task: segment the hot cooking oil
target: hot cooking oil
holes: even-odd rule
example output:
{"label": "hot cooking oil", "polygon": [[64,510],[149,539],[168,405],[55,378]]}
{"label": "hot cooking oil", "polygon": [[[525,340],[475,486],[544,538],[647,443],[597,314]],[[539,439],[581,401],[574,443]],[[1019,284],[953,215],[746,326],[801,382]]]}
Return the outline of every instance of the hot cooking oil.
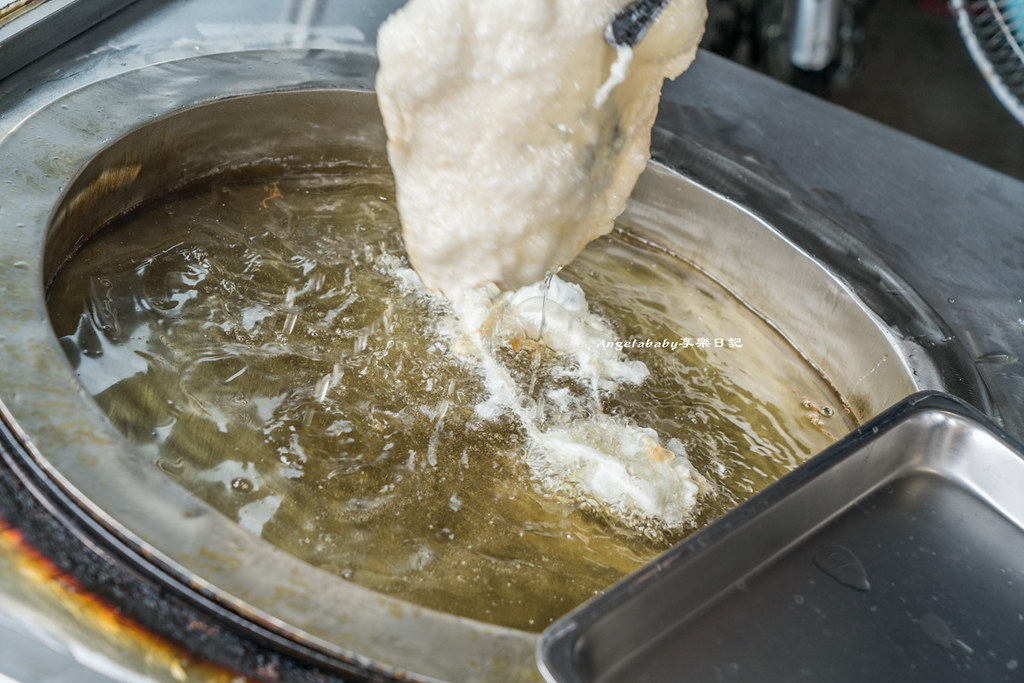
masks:
{"label": "hot cooking oil", "polygon": [[[613,346],[626,362],[646,365],[646,380],[599,387],[579,378],[577,362],[529,336],[487,335],[493,356],[537,415],[538,424],[525,424],[521,412],[497,409],[487,375],[461,352],[449,302],[424,290],[404,260],[391,177],[385,169],[353,168],[341,173],[293,175],[262,182],[225,177],[133,211],[90,240],[58,274],[48,293],[53,326],[83,384],[144,458],[247,529],[306,561],[364,586],[432,608],[492,623],[536,631],[782,475],[854,426],[826,382],[761,319],[700,272],[620,230],[595,242],[557,277],[581,287],[592,310],[610,331],[598,344]],[[600,419],[644,430],[688,459],[706,482],[692,515],[682,525],[629,516],[557,486],[560,471],[535,467],[533,431]]]}

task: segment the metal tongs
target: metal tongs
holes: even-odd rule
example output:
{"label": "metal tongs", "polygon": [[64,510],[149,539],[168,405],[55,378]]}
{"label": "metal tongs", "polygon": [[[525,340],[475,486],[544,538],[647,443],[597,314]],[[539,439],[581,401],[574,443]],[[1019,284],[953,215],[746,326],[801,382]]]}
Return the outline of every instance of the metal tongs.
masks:
{"label": "metal tongs", "polygon": [[662,10],[672,0],[633,0],[615,14],[605,30],[605,40],[614,47],[634,47],[641,40]]}

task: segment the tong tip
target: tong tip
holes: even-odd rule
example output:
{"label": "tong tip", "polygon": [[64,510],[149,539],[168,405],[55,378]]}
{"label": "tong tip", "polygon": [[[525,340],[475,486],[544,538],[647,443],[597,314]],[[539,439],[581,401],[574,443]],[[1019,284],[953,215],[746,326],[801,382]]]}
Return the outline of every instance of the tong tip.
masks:
{"label": "tong tip", "polygon": [[605,40],[614,47],[623,46],[634,47],[644,36],[659,14],[671,0],[634,0],[617,12],[606,27],[605,32]]}

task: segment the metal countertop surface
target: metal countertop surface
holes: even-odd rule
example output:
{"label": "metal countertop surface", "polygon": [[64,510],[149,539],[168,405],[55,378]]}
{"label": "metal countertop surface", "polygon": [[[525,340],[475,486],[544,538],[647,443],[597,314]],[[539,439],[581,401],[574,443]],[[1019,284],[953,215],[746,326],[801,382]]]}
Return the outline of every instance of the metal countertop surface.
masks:
{"label": "metal countertop surface", "polygon": [[993,407],[977,406],[992,412],[1015,438],[1024,436],[1024,183],[814,97],[772,81],[711,54],[702,54],[692,69],[666,88],[660,118],[690,134],[698,147],[731,160],[742,171],[740,179],[706,178],[697,154],[689,173],[743,203],[759,180],[787,203],[804,205],[830,219],[847,237],[804,235],[798,240],[807,250],[842,273],[871,256],[906,283],[945,324],[946,330],[908,330],[922,345],[940,346],[950,341],[958,342],[988,389]]}

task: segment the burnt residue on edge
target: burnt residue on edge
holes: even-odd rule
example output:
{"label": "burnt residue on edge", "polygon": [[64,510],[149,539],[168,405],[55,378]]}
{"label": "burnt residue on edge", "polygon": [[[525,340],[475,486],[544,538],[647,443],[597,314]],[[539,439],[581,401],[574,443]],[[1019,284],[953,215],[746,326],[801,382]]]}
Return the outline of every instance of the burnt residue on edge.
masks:
{"label": "burnt residue on edge", "polygon": [[40,481],[27,465],[20,446],[0,418],[0,516],[6,524],[18,530],[26,542],[89,593],[147,631],[190,653],[198,663],[204,660],[255,681],[301,683],[355,681],[395,681],[395,676],[373,670],[353,661],[344,661],[312,650],[274,634],[203,604],[201,596],[192,601],[181,586],[170,585],[148,574],[100,534],[92,533],[47,481]]}

